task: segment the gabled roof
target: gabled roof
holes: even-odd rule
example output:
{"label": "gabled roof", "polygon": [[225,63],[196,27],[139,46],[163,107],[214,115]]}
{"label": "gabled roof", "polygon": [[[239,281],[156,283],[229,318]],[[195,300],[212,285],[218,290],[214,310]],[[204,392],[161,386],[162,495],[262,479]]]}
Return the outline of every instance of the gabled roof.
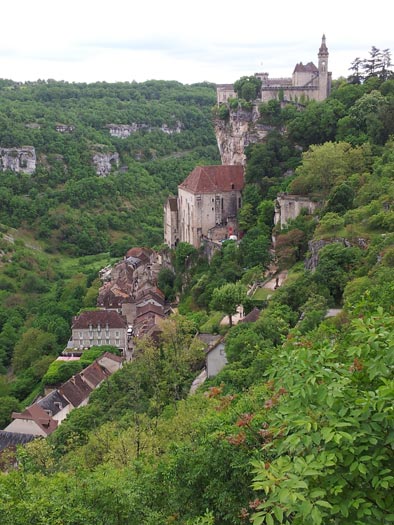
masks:
{"label": "gabled roof", "polygon": [[79,374],[74,376],[59,388],[59,392],[75,407],[80,406],[89,396],[92,390],[90,386],[82,380]]}
{"label": "gabled roof", "polygon": [[135,247],[127,251],[126,256],[127,257],[134,257],[139,259],[144,263],[145,263],[149,262],[152,255],[154,253],[152,249],[143,247]]}
{"label": "gabled roof", "polygon": [[[35,403],[40,406],[44,411],[50,411],[51,415],[54,416],[70,403],[56,390],[53,390],[47,395]],[[75,358],[78,359],[80,358]]]}
{"label": "gabled roof", "polygon": [[[118,363],[123,363],[123,361],[122,357],[116,355],[109,352],[104,352],[97,360],[99,363],[102,358],[107,358]],[[102,364],[101,366],[103,366]]]}
{"label": "gabled roof", "polygon": [[105,370],[95,361],[90,365],[80,372],[80,375],[84,381],[85,381],[93,388],[95,388],[101,384],[110,374]]}
{"label": "gabled roof", "polygon": [[216,166],[197,166],[178,187],[192,193],[215,193],[235,191],[241,191],[244,186],[244,170],[243,166],[237,165],[220,165]]}
{"label": "gabled roof", "polygon": [[26,444],[39,436],[36,435],[28,434],[23,434],[15,432],[11,432],[0,430],[0,452],[6,448],[11,447],[15,447],[18,445]]}
{"label": "gabled roof", "polygon": [[294,73],[299,72],[305,72],[316,73],[318,72],[318,68],[312,63],[314,62],[310,62],[304,66],[302,62],[299,63],[295,65]]}
{"label": "gabled roof", "polygon": [[33,421],[48,435],[52,433],[56,429],[58,424],[57,421],[53,420],[52,417],[47,414],[47,412],[37,404],[34,404],[26,408],[23,412],[19,413],[12,413],[12,419],[24,419]]}
{"label": "gabled roof", "polygon": [[148,287],[150,288],[143,289],[138,291],[136,295],[136,300],[138,301],[142,301],[146,299],[153,298],[157,300],[162,304],[164,304],[165,300],[165,296],[164,294],[159,288],[155,287]]}
{"label": "gabled roof", "polygon": [[73,318],[72,329],[88,329],[90,325],[96,327],[99,323],[102,328],[106,328],[107,323],[109,328],[120,328],[127,329],[127,324],[124,318],[120,314],[115,311],[111,310],[93,310],[83,312],[79,315]]}
{"label": "gabled roof", "polygon": [[145,314],[150,313],[164,317],[164,310],[162,306],[160,305],[149,303],[147,303],[141,306],[137,306],[136,311],[136,323],[139,318]]}

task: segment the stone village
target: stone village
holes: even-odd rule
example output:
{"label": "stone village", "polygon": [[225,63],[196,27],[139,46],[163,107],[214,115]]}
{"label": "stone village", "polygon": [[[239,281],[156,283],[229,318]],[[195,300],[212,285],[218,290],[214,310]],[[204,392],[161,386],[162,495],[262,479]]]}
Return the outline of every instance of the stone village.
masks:
{"label": "stone village", "polygon": [[[89,366],[63,384],[49,388],[21,413],[12,413],[12,422],[4,429],[0,431],[0,451],[8,447],[26,443],[40,436],[45,437],[52,433],[72,409],[88,404],[90,393],[126,362],[132,360],[134,338],[148,336],[157,341],[161,332],[160,321],[172,312],[171,306],[165,300],[164,294],[157,287],[157,277],[162,266],[170,264],[164,255],[147,248],[132,248],[125,254],[124,259],[112,267],[105,268],[99,273],[103,283],[99,293],[96,310],[84,311],[73,318],[71,339],[63,353],[58,359],[66,361],[79,359],[84,350],[94,346],[111,345],[121,350],[122,357],[105,352]],[[244,185],[244,156],[236,155],[229,159],[222,152],[218,135],[218,142],[222,157],[222,166],[197,166],[178,187],[178,195],[169,197],[164,206],[164,241],[172,249],[180,242],[188,242],[197,248],[208,247],[211,251],[220,249],[223,238],[237,240],[240,234],[237,222],[237,214],[242,205],[242,192]],[[324,34],[318,55],[318,68],[312,63],[296,65],[291,79],[270,79],[267,73],[256,74],[262,81],[261,100],[266,101],[278,97],[279,90],[284,94],[284,100],[293,101],[300,96],[323,101],[331,91],[331,75],[328,71],[328,53]],[[276,200],[275,223],[281,226],[305,209],[312,214],[318,204],[303,197],[282,194]],[[0,168],[31,173],[35,166],[35,148],[26,147],[13,151],[0,148]],[[200,334],[206,349],[206,369],[203,373],[204,377],[216,375],[226,363],[223,337]],[[236,96],[231,85],[217,86],[217,104],[226,103],[229,98]],[[259,311],[255,310],[241,320],[250,323],[258,318]],[[59,128],[59,132],[72,132],[72,129]]]}

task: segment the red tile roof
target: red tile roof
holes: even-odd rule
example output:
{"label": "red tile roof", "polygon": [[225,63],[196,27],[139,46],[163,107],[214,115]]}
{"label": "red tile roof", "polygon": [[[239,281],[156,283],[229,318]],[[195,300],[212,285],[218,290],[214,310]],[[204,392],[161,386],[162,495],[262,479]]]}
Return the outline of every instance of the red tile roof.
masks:
{"label": "red tile roof", "polygon": [[136,322],[142,316],[148,313],[151,313],[164,317],[164,311],[162,306],[158,306],[154,304],[148,303],[142,306],[137,306],[136,311]]}
{"label": "red tile roof", "polygon": [[108,328],[120,328],[127,329],[127,324],[124,318],[119,314],[115,311],[111,310],[93,310],[83,312],[79,315],[73,318],[72,329],[88,329],[91,324],[94,328],[98,326],[99,323],[103,329],[108,324]]}
{"label": "red tile roof", "polygon": [[244,186],[244,170],[243,166],[237,165],[220,165],[216,166],[197,166],[178,187],[192,193],[208,193],[229,192],[234,190],[241,191]]}
{"label": "red tile roof", "polygon": [[93,363],[83,370],[80,373],[81,378],[89,384],[93,388],[97,388],[110,374],[105,370],[95,361]]}
{"label": "red tile roof", "polygon": [[132,257],[140,259],[143,263],[146,263],[150,261],[150,257],[152,256],[153,252],[153,250],[149,248],[141,247],[135,247],[127,251],[126,256],[127,257]]}
{"label": "red tile roof", "polygon": [[77,407],[88,398],[92,390],[90,386],[82,380],[79,374],[72,378],[62,385],[59,389],[60,394],[66,398],[74,407]]}
{"label": "red tile roof", "polygon": [[51,434],[57,427],[58,423],[49,416],[47,412],[37,404],[34,404],[27,408],[21,413],[13,413],[12,416],[13,419],[22,419],[31,420],[35,422],[47,435]]}

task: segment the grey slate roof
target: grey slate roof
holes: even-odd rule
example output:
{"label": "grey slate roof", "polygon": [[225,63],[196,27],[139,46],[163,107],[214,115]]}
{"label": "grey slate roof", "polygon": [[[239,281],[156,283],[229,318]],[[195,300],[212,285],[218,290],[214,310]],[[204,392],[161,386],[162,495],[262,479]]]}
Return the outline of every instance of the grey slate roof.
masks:
{"label": "grey slate roof", "polygon": [[6,448],[27,443],[38,437],[34,435],[28,434],[22,434],[14,432],[10,432],[2,430],[0,430],[0,452]]}
{"label": "grey slate roof", "polygon": [[53,417],[55,415],[70,403],[60,394],[58,390],[54,390],[47,395],[38,401],[37,400],[37,404],[46,411],[50,412]]}

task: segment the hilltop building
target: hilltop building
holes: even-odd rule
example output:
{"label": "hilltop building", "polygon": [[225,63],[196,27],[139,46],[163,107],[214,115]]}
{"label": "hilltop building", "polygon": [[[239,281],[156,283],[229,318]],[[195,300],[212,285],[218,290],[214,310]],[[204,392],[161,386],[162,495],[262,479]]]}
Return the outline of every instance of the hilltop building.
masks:
{"label": "hilltop building", "polygon": [[[326,44],[326,37],[323,35],[320,47],[318,53],[318,67],[312,61],[304,65],[302,62],[297,63],[293,72],[292,77],[286,78],[269,78],[269,73],[255,73],[255,76],[261,79],[262,83],[261,92],[261,101],[264,102],[275,99],[280,99],[286,101],[300,102],[310,100],[323,101],[328,97],[331,91],[331,85],[332,73],[328,71],[328,63],[329,53]],[[231,98],[237,98],[233,84],[223,84],[217,86],[217,104],[225,103]]]}
{"label": "hilltop building", "polygon": [[226,238],[237,233],[237,213],[242,203],[241,191],[244,185],[244,170],[242,166],[219,166],[197,166],[178,187],[178,197],[169,197],[164,207],[164,235],[165,243],[172,248],[176,246],[178,242],[187,242],[199,249],[202,239],[218,240]]}

